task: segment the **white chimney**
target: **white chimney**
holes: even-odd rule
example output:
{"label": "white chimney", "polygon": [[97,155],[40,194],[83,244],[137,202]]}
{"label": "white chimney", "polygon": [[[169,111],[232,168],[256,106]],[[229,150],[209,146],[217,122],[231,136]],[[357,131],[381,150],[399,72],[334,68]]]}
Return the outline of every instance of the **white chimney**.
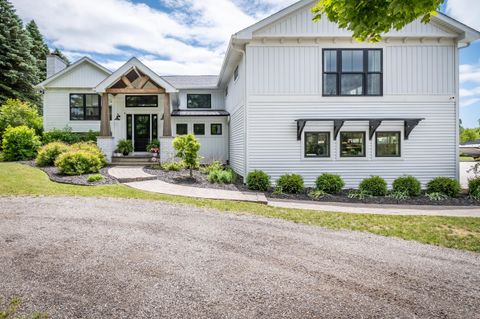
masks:
{"label": "white chimney", "polygon": [[67,66],[63,59],[62,59],[56,55],[50,53],[47,57],[47,78],[49,78],[55,74],[65,69]]}

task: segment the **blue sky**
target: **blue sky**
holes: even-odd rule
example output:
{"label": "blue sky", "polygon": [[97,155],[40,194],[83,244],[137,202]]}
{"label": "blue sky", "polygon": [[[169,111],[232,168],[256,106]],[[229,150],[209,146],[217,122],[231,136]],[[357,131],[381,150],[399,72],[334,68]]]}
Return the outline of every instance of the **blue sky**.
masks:
{"label": "blue sky", "polygon": [[[159,74],[218,74],[230,35],[281,9],[296,1],[294,0],[82,0],[11,0],[21,18],[25,21],[35,19],[50,46],[61,48],[72,61],[84,56],[90,56],[113,71],[132,56],[136,56]],[[480,116],[480,42],[475,42],[470,47],[461,50],[460,85],[461,85],[460,114],[465,127],[477,127]],[[442,11],[460,21],[480,31],[480,0],[448,0],[442,7]]]}

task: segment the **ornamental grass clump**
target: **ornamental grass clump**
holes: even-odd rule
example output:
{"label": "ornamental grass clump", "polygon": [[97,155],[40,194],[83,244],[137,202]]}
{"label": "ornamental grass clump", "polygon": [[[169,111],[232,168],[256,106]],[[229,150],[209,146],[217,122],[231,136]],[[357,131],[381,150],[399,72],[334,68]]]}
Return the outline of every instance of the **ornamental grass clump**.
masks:
{"label": "ornamental grass clump", "polygon": [[236,175],[233,170],[229,169],[224,169],[226,170],[220,169],[215,169],[217,170],[212,170],[208,175],[208,181],[211,183],[226,184],[230,184],[234,182],[236,178]]}
{"label": "ornamental grass clump", "polygon": [[480,199],[480,177],[475,177],[477,178],[470,179],[468,182],[468,189],[470,197],[474,199]]}

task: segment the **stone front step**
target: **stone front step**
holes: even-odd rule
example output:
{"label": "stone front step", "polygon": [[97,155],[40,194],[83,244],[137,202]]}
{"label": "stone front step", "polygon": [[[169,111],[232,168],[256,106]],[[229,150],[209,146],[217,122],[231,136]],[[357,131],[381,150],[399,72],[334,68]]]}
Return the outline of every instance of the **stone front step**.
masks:
{"label": "stone front step", "polygon": [[127,156],[115,157],[116,156],[112,157],[112,165],[127,166],[143,166],[150,165],[152,164],[151,160],[152,156]]}

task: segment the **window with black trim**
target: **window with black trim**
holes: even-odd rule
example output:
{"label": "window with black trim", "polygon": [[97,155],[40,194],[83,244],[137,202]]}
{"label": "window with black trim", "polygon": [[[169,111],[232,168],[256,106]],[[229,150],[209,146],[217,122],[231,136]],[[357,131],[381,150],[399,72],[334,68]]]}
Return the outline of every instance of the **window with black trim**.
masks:
{"label": "window with black trim", "polygon": [[212,123],[211,126],[211,135],[222,135],[222,124],[216,123]]}
{"label": "window with black trim", "polygon": [[187,108],[211,108],[211,94],[187,94]]}
{"label": "window with black trim", "polygon": [[101,99],[100,95],[96,94],[70,94],[70,120],[79,121],[96,121],[100,120],[101,115]]}
{"label": "window with black trim", "polygon": [[153,107],[158,107],[158,96],[156,95],[128,95],[126,96],[125,97],[125,106],[130,108],[137,107],[144,107],[148,108]]}
{"label": "window with black trim", "polygon": [[330,157],[330,132],[305,132],[305,148],[304,152],[306,157]]}
{"label": "window with black trim", "polygon": [[205,135],[205,124],[194,124],[193,127],[194,135]]}
{"label": "window with black trim", "polygon": [[365,132],[340,132],[340,157],[366,157],[366,149],[365,136],[366,136]]}
{"label": "window with black trim", "polygon": [[126,131],[127,140],[132,140],[133,135],[132,132],[133,131],[132,126],[133,125],[132,120],[132,114],[128,114],[126,115],[127,125],[126,124],[127,133]]}
{"label": "window with black trim", "polygon": [[187,124],[180,123],[176,124],[176,135],[184,135],[188,134],[188,124]]}
{"label": "window with black trim", "polygon": [[158,137],[158,115],[156,114],[152,114],[152,129],[151,136],[152,134],[152,139],[157,139]]}
{"label": "window with black trim", "polygon": [[397,131],[395,132],[376,132],[376,157],[401,157],[401,133]]}
{"label": "window with black trim", "polygon": [[323,49],[323,96],[379,96],[383,95],[383,86],[382,49]]}

